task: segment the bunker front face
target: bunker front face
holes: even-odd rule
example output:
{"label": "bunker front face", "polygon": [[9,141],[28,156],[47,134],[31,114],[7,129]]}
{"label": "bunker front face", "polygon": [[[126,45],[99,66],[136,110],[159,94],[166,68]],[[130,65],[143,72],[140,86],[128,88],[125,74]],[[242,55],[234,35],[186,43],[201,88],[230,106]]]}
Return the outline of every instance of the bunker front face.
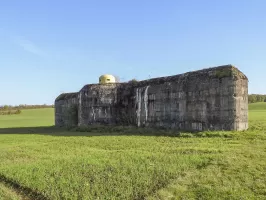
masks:
{"label": "bunker front face", "polygon": [[132,125],[140,127],[161,127],[192,131],[217,130],[235,130],[239,131],[248,129],[248,79],[242,72],[232,65],[225,65],[172,76],[155,78],[147,80],[123,83],[90,84],[84,86],[79,92],[73,93],[61,94],[55,101],[55,122],[56,126],[85,126],[98,124],[119,125]]}

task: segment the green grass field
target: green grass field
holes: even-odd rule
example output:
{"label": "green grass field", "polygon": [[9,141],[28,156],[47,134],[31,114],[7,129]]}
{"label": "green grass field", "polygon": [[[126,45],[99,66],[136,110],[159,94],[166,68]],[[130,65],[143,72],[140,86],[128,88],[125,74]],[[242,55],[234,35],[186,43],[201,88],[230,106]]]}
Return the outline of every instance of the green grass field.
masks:
{"label": "green grass field", "polygon": [[53,109],[23,110],[22,114],[10,116],[0,116],[0,200],[17,199],[98,199],[203,199],[266,199],[266,103],[250,104],[250,130],[241,132],[206,132],[195,134],[184,133],[176,137],[164,136],[156,132],[151,135],[141,133],[137,135],[122,133],[73,132],[49,127],[53,125]]}
{"label": "green grass field", "polygon": [[31,127],[48,126],[52,126],[54,123],[54,109],[50,108],[45,108],[43,109],[32,109],[24,110],[23,109],[22,114],[16,115],[0,115],[0,128],[19,127]]}

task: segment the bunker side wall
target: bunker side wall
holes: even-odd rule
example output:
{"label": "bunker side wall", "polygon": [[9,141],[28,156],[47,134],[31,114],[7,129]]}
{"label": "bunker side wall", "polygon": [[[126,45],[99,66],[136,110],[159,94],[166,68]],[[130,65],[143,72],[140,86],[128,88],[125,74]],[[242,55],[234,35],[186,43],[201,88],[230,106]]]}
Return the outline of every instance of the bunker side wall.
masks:
{"label": "bunker side wall", "polygon": [[77,111],[78,103],[77,95],[73,95],[72,97],[67,97],[67,98],[55,101],[55,126],[61,127],[72,126],[77,126],[78,122],[78,115]]}
{"label": "bunker side wall", "polygon": [[239,79],[235,81],[235,91],[234,95],[235,103],[235,119],[234,130],[238,130],[239,131],[248,129],[248,80],[244,79]]}
{"label": "bunker side wall", "polygon": [[232,130],[235,119],[235,100],[233,96],[235,89],[235,82],[231,77],[217,78],[207,76],[181,77],[176,80],[157,84],[151,83],[153,84],[145,83],[148,85],[135,88],[133,96],[135,107],[135,112],[130,111],[135,114],[135,125],[140,126],[151,126],[171,128],[176,128],[182,130],[194,130],[198,131],[207,130]]}

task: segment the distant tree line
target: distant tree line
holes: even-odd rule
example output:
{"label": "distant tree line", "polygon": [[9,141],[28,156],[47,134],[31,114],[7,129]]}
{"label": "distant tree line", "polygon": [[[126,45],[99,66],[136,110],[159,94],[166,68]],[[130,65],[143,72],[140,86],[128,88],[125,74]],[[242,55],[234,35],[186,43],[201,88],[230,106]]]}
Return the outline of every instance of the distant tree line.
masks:
{"label": "distant tree line", "polygon": [[39,105],[31,105],[21,104],[19,105],[14,106],[10,105],[6,105],[0,106],[0,111],[15,110],[30,109],[46,108],[54,108],[54,105],[45,105],[47,104]]}
{"label": "distant tree line", "polygon": [[0,110],[0,115],[11,115],[20,114],[21,112],[21,110],[19,109],[13,110],[15,109],[11,110]]}
{"label": "distant tree line", "polygon": [[266,95],[254,94],[250,94],[248,97],[248,103],[265,102],[266,102]]}

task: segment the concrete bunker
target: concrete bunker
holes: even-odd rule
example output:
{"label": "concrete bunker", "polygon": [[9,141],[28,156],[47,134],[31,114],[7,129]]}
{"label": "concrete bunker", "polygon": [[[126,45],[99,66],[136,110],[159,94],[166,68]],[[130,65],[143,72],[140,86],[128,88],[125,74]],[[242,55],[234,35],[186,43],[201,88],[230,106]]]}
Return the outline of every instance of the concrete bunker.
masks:
{"label": "concrete bunker", "polygon": [[[124,125],[132,125],[140,127],[162,127],[173,128],[181,130],[197,131],[210,130],[246,130],[248,127],[248,79],[242,72],[232,65],[225,65],[172,76],[155,78],[131,83],[90,84],[85,86],[71,98],[66,98],[72,100],[78,108],[78,126],[87,126],[95,124]],[[56,114],[56,120],[64,121],[64,125],[68,125],[67,115],[61,114]],[[64,106],[69,107],[69,100],[57,101],[56,107]]]}

